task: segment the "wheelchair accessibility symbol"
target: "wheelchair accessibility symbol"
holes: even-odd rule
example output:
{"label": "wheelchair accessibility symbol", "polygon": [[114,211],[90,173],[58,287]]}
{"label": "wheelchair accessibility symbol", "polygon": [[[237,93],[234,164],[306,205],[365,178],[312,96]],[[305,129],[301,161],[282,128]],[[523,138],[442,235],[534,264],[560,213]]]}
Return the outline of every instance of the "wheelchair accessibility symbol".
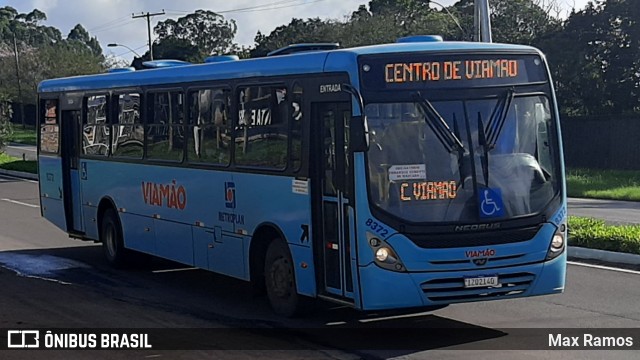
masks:
{"label": "wheelchair accessibility symbol", "polygon": [[494,188],[485,188],[481,189],[478,195],[479,199],[478,200],[480,204],[480,218],[491,218],[500,217],[504,216],[504,207],[501,193],[500,189]]}

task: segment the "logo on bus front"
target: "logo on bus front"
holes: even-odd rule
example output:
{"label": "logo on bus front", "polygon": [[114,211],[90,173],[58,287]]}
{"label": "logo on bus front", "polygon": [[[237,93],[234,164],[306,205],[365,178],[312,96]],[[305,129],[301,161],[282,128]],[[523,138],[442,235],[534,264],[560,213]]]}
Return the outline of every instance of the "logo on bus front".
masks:
{"label": "logo on bus front", "polygon": [[234,208],[236,207],[235,196],[235,186],[234,182],[225,182],[225,204],[226,208]]}
{"label": "logo on bus front", "polygon": [[486,265],[489,259],[497,254],[495,249],[488,248],[483,250],[471,250],[465,251],[465,257],[469,258],[475,265],[480,266]]}

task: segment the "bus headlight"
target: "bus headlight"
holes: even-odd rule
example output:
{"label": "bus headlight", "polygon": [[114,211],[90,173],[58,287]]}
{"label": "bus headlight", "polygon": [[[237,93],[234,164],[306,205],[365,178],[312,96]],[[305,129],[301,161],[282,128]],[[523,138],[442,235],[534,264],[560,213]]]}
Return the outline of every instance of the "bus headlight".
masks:
{"label": "bus headlight", "polygon": [[398,256],[395,252],[392,247],[383,240],[376,238],[372,233],[367,233],[368,241],[369,245],[373,251],[374,257],[374,262],[379,266],[385,269],[394,271],[399,272],[403,272],[406,270],[404,266],[401,262]]}
{"label": "bus headlight", "polygon": [[382,247],[377,249],[375,255],[377,260],[381,262],[387,262],[385,261],[390,260],[394,257],[390,257],[390,252],[392,251],[388,248],[386,247]]}
{"label": "bus headlight", "polygon": [[554,234],[552,238],[546,258],[546,260],[550,260],[562,254],[566,246],[565,237],[565,231],[566,227],[563,223],[558,230]]}
{"label": "bus headlight", "polygon": [[551,244],[550,250],[555,252],[560,251],[563,249],[564,245],[564,238],[562,234],[555,234],[553,237]]}

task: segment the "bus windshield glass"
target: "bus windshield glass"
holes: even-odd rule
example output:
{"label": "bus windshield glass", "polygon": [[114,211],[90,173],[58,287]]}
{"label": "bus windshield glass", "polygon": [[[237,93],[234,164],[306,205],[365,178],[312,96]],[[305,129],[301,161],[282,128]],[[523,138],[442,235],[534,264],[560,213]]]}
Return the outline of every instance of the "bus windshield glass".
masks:
{"label": "bus windshield glass", "polygon": [[[540,213],[560,189],[557,143],[549,100],[546,95],[517,94],[510,90],[491,98],[445,101],[414,98],[407,102],[369,103],[365,107],[370,133],[370,146],[367,155],[370,198],[373,204],[384,211],[409,222],[439,222],[472,223],[500,220]],[[433,120],[427,110],[431,106],[449,128],[451,135],[462,142],[462,147],[443,146],[442,132],[430,125]]]}

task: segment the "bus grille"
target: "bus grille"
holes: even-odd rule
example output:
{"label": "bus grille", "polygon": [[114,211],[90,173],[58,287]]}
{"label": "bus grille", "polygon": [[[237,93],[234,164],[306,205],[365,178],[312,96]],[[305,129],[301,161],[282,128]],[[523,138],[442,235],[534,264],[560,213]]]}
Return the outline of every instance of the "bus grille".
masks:
{"label": "bus grille", "polygon": [[543,223],[532,227],[513,229],[502,229],[494,231],[461,233],[453,232],[438,234],[428,234],[404,233],[408,238],[418,246],[422,248],[457,248],[475,246],[482,246],[503,244],[528,241],[534,238],[543,226]]}
{"label": "bus grille", "polygon": [[[487,261],[482,264],[476,264],[473,259],[464,258],[466,259],[445,260],[429,260],[429,263],[433,266],[435,270],[442,270],[434,267],[441,266],[449,267],[452,265],[467,265],[472,268],[477,268],[477,266],[495,267],[499,266],[512,265],[514,261],[518,261],[518,259],[525,257],[526,254],[522,253],[520,254],[516,254],[504,256],[487,258],[485,260]],[[483,260],[481,259],[474,259],[477,260]]]}
{"label": "bus grille", "polygon": [[524,293],[535,279],[535,275],[530,273],[522,272],[521,273],[505,274],[498,274],[499,286],[486,288],[464,288],[464,277],[447,278],[430,280],[421,284],[421,287],[428,299],[434,302],[442,302],[446,303],[485,300],[492,298],[503,298],[512,297]]}

